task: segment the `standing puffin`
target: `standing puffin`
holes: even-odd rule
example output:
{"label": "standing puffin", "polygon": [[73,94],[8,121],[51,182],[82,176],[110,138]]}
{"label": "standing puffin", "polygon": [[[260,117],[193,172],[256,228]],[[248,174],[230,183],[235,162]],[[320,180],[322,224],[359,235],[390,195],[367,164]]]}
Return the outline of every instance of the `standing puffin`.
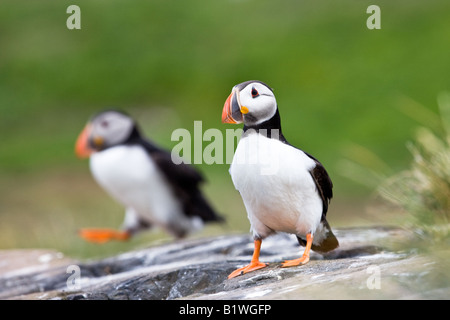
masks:
{"label": "standing puffin", "polygon": [[250,222],[254,240],[254,252],[250,264],[231,273],[229,279],[248,272],[263,268],[268,265],[259,261],[259,257],[262,240],[268,236],[277,232],[296,234],[299,244],[305,247],[303,255],[297,259],[285,261],[281,267],[288,267],[306,264],[309,260],[309,253],[311,249],[320,253],[324,253],[337,248],[339,244],[326,219],[329,201],[332,197],[332,182],[327,172],[321,163],[311,155],[291,145],[282,134],[280,116],[273,90],[261,81],[247,81],[234,86],[224,105],[222,116],[222,123],[244,123],[243,133],[237,147],[229,170],[235,187],[241,194]]}
{"label": "standing puffin", "polygon": [[160,148],[150,142],[142,136],[135,121],[125,113],[113,110],[108,110],[93,116],[78,137],[75,148],[76,154],[82,158],[90,157],[90,169],[95,179],[113,198],[126,207],[125,219],[121,231],[108,229],[82,229],[80,235],[86,240],[102,243],[113,239],[118,240],[125,240],[137,232],[155,226],[164,229],[177,238],[183,237],[192,231],[198,230],[203,226],[203,222],[218,221],[223,220],[215,212],[203,196],[199,186],[204,180],[201,174],[190,165],[184,163],[174,164],[171,157],[171,153]]}

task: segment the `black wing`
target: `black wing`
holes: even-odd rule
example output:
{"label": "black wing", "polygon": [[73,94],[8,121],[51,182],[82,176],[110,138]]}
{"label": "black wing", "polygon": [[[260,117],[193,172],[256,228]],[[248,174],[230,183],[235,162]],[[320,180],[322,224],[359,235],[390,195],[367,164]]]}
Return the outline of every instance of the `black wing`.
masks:
{"label": "black wing", "polygon": [[311,155],[305,152],[306,155],[315,161],[316,165],[311,171],[310,173],[312,177],[315,182],[318,192],[321,198],[323,203],[322,220],[324,220],[326,216],[328,209],[328,205],[331,200],[333,196],[332,187],[333,189],[333,184],[326,170],[322,164],[315,158]]}
{"label": "black wing", "polygon": [[330,201],[333,196],[332,187],[333,189],[333,184],[326,170],[322,164],[314,157],[306,152],[294,146],[288,142],[281,133],[279,140],[303,152],[310,158],[314,161],[316,165],[310,172],[311,175],[316,185],[317,190],[322,200],[323,205],[322,216],[321,220],[323,221],[326,217],[326,214],[328,210],[328,206]]}
{"label": "black wing", "polygon": [[142,139],[140,143],[145,148],[164,175],[173,189],[175,195],[182,203],[184,211],[187,216],[198,216],[204,221],[221,221],[224,219],[219,216],[204,197],[200,189],[200,185],[204,180],[203,176],[191,165],[185,163],[175,164],[172,160],[171,153],[158,147],[146,140]]}
{"label": "black wing", "polygon": [[[320,243],[313,242],[311,249],[320,253],[325,253],[330,251],[338,247],[339,243],[333,232],[326,219],[326,215],[328,210],[328,205],[333,195],[332,189],[333,185],[332,181],[323,165],[315,158],[306,152],[304,153],[314,161],[316,165],[310,172],[311,175],[316,185],[317,190],[322,200],[323,206],[321,221],[322,226],[321,231],[323,233],[322,238],[323,238]],[[306,241],[297,236],[298,241],[300,245],[304,246],[306,245]]]}

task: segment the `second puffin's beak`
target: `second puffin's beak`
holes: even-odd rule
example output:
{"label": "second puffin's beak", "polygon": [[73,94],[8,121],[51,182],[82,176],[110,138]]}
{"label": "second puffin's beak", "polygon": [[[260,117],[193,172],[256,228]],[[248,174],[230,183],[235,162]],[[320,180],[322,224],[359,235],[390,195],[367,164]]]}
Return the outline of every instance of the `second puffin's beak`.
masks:
{"label": "second puffin's beak", "polygon": [[[234,88],[233,89],[231,93],[227,99],[224,105],[222,115],[222,122],[225,123],[230,123],[235,124],[242,123],[243,121],[242,111],[240,105],[238,101],[238,97],[239,93],[238,89]],[[246,112],[244,113],[248,113],[248,109],[244,107]]]}
{"label": "second puffin's beak", "polygon": [[75,147],[75,151],[76,155],[80,158],[88,158],[94,151],[89,145],[89,139],[91,132],[91,125],[89,124],[88,123],[78,137],[76,143]]}

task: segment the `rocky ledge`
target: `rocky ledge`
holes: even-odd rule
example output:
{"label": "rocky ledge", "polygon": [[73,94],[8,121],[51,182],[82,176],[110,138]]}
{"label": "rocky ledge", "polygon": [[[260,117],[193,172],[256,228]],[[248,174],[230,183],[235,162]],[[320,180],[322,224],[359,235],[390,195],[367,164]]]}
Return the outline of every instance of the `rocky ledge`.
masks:
{"label": "rocky ledge", "polygon": [[281,268],[281,261],[298,257],[302,250],[292,235],[280,234],[264,240],[260,260],[270,264],[265,268],[227,281],[227,275],[235,269],[249,262],[253,251],[253,243],[250,235],[227,235],[210,238],[190,239],[142,249],[95,261],[78,261],[65,257],[60,253],[50,250],[0,250],[0,299],[92,299],[150,299],[154,300],[169,299],[231,299],[235,300],[256,299],[448,299],[450,291],[447,281],[439,281],[436,263],[431,256],[420,254],[414,249],[393,249],[393,243],[405,242],[411,236],[406,230],[388,227],[336,229],[341,247],[325,256],[312,252],[310,262],[304,266]]}

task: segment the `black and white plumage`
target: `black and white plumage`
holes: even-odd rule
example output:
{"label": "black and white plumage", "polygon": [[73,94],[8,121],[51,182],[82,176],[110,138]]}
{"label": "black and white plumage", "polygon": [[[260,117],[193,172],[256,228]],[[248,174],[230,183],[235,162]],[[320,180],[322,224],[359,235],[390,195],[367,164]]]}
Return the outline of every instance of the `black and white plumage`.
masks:
{"label": "black and white plumage", "polygon": [[273,91],[265,84],[259,81],[247,81],[235,86],[225,103],[221,120],[226,123],[244,123],[243,134],[238,145],[230,168],[230,172],[234,185],[241,195],[249,218],[255,243],[255,253],[251,264],[232,273],[229,278],[266,266],[258,260],[260,246],[263,239],[276,232],[284,232],[295,234],[300,244],[306,247],[304,255],[299,259],[288,261],[282,266],[292,266],[309,262],[309,249],[323,253],[332,250],[339,245],[326,219],[329,202],[333,195],[332,190],[333,184],[326,170],[318,160],[309,154],[289,144],[282,132],[279,111]]}
{"label": "black and white plumage", "polygon": [[88,229],[81,232],[85,239],[102,242],[112,239],[125,239],[138,231],[155,226],[162,228],[178,238],[182,237],[193,231],[200,229],[204,222],[219,221],[223,220],[216,213],[201,192],[200,185],[205,180],[202,176],[193,166],[184,163],[176,164],[172,161],[171,153],[158,147],[142,136],[135,121],[125,113],[113,110],[108,110],[95,115],[88,123],[78,139],[76,145],[76,153],[81,157],[90,157],[90,169],[96,181],[114,198],[126,208],[125,220],[122,227],[123,231],[118,233],[111,230],[99,229]]}

